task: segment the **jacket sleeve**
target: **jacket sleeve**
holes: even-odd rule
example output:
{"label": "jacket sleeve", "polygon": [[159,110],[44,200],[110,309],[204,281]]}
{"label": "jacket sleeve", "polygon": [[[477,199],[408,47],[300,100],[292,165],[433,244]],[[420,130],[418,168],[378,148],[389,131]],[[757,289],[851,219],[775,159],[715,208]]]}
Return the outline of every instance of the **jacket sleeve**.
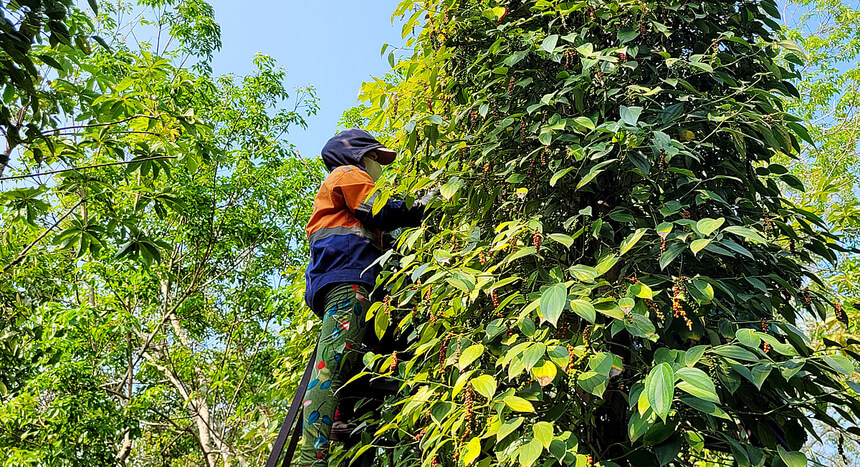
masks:
{"label": "jacket sleeve", "polygon": [[345,173],[337,187],[343,195],[346,205],[367,228],[388,231],[403,227],[415,227],[421,224],[424,214],[424,208],[417,205],[408,210],[405,202],[398,200],[389,200],[376,215],[372,215],[372,208],[377,196],[378,192],[373,193],[375,185],[371,177],[364,170],[358,169]]}

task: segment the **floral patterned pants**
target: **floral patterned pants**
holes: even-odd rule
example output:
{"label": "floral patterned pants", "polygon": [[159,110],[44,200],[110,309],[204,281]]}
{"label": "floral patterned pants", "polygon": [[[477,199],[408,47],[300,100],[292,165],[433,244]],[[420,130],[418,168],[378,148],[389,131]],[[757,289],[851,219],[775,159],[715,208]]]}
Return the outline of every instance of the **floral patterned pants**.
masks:
{"label": "floral patterned pants", "polygon": [[365,333],[365,317],[371,303],[365,286],[352,284],[338,284],[326,293],[322,328],[318,339],[316,359],[309,385],[303,400],[303,434],[299,466],[326,466],[330,441],[330,434],[338,401],[337,391],[344,383],[355,363],[356,353],[349,350],[361,343]]}

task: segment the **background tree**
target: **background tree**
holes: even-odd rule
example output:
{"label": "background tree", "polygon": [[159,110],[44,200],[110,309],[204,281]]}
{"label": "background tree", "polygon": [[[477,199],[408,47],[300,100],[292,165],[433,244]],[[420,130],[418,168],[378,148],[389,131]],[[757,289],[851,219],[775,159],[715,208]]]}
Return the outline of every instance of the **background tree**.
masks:
{"label": "background tree", "polygon": [[776,2],[484,2],[444,1],[402,2],[396,13],[409,16],[404,31],[417,28],[396,68],[398,83],[374,82],[364,86],[371,129],[396,131],[392,144],[407,148],[397,188],[382,189],[380,200],[395,192],[408,195],[437,182],[448,202],[425,226],[400,236],[400,259],[384,279],[391,298],[371,310],[378,333],[391,326],[410,334],[410,355],[370,355],[365,359],[373,372],[402,379],[404,392],[375,423],[376,430],[357,450],[394,446],[379,452],[378,465],[436,465],[671,464],[805,465],[804,442],[819,435],[813,418],[842,433],[846,428],[832,413],[853,422],[860,413],[853,351],[842,345],[822,347],[812,343],[802,327],[841,314],[833,296],[814,268],[846,251],[823,218],[781,194],[788,188],[804,193],[803,183],[778,161],[795,157],[811,139],[798,117],[784,111],[784,99],[800,96],[792,83],[803,54],[797,44],[781,37]]}
{"label": "background tree", "polygon": [[[801,158],[785,163],[791,172],[804,182],[807,191],[790,193],[795,202],[820,216],[841,235],[845,245],[857,248],[858,219],[857,186],[857,153],[860,136],[860,121],[857,116],[858,98],[858,72],[857,59],[860,48],[857,32],[860,27],[860,5],[856,2],[790,2],[783,10],[783,20],[788,27],[785,31],[787,37],[798,42],[807,53],[796,84],[801,97],[786,100],[787,108],[802,118],[815,145],[802,144]],[[845,313],[850,319],[850,326],[843,327],[833,312],[826,321],[812,324],[810,331],[818,345],[835,347],[847,345],[855,352],[859,350],[857,298],[857,254],[852,252],[841,254],[838,264],[819,263],[820,274],[826,285],[825,289],[838,293]],[[825,441],[810,440],[808,452],[824,465],[854,465],[860,462],[857,446],[858,432],[851,434],[838,433],[823,427]],[[843,421],[846,427],[851,422]]]}
{"label": "background tree", "polygon": [[[295,386],[291,370],[303,364],[311,320],[302,306],[301,265],[307,254],[302,228],[322,169],[319,162],[301,159],[283,136],[318,108],[312,87],[285,88],[285,73],[268,56],[255,57],[256,72],[246,77],[212,77],[207,63],[221,42],[210,5],[198,1],[101,3],[89,13],[68,7],[65,21],[77,21],[81,37],[105,37],[98,48],[75,40],[32,44],[29,60],[47,56],[51,69],[30,70],[42,107],[38,138],[8,141],[19,149],[0,184],[0,336],[0,443],[5,465],[111,465],[118,461],[141,465],[260,465]],[[18,87],[4,87],[7,105],[32,106]]]}

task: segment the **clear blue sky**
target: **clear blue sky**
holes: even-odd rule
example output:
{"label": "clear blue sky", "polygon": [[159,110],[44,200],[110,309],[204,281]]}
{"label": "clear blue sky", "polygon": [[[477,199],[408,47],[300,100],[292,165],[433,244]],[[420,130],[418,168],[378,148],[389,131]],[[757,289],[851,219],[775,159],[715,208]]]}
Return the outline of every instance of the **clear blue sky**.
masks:
{"label": "clear blue sky", "polygon": [[386,58],[379,53],[384,43],[401,44],[401,26],[392,24],[391,15],[397,4],[398,0],[349,1],[343,0],[314,1],[301,0],[210,0],[222,30],[223,49],[215,56],[213,67],[216,74],[232,73],[246,74],[252,71],[251,59],[258,52],[273,56],[286,69],[288,86],[311,85],[316,87],[320,101],[320,111],[308,121],[309,125],[306,131],[298,127],[287,136],[288,140],[297,146],[302,155],[308,157],[317,156],[325,141],[333,135],[342,112],[356,104],[360,84],[374,76],[381,76],[390,68]]}

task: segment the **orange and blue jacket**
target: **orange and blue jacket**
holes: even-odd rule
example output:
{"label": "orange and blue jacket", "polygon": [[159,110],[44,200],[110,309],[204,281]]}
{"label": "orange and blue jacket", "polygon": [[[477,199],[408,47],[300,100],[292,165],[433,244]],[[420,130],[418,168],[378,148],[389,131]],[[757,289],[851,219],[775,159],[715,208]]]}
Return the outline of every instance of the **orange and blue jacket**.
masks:
{"label": "orange and blue jacket", "polygon": [[372,207],[377,195],[374,191],[375,183],[363,167],[355,165],[343,165],[335,168],[324,181],[315,199],[313,213],[306,228],[312,256],[306,272],[306,302],[316,314],[322,316],[324,295],[330,285],[342,283],[359,283],[373,289],[382,266],[373,263],[381,256],[383,233],[402,227],[412,227],[420,225],[424,209],[418,206],[408,209],[403,201],[389,200],[376,215],[372,215]]}

